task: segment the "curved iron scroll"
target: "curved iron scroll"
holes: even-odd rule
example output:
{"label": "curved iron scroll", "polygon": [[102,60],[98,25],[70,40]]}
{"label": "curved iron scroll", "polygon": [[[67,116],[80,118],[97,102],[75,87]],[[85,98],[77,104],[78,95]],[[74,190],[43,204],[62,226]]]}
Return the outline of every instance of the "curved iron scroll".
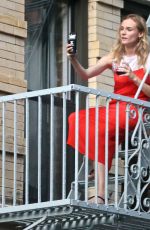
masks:
{"label": "curved iron scroll", "polygon": [[[137,115],[135,111],[130,112],[131,116],[138,116],[138,121],[132,133],[131,140],[132,153],[130,155],[129,153],[128,162],[128,174],[127,195],[127,209],[145,212],[150,212],[150,111],[146,110],[145,108],[139,107],[138,109],[138,113]],[[123,194],[122,198],[122,202],[124,200],[123,197],[125,194]]]}

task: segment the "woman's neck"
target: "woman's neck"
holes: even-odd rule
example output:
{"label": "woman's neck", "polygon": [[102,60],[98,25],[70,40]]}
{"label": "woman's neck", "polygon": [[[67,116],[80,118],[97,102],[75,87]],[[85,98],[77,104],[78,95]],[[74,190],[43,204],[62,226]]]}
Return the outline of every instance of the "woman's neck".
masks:
{"label": "woman's neck", "polygon": [[136,55],[136,51],[135,53],[136,47],[125,47],[125,55],[128,56],[132,56]]}

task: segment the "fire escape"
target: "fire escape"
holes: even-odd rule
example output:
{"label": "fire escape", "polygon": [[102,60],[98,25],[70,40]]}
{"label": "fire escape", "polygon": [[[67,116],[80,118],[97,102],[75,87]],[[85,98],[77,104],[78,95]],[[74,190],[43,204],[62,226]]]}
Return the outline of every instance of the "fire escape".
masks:
{"label": "fire escape", "polygon": [[[124,230],[128,229],[145,230],[150,229],[150,220],[149,216],[150,204],[150,159],[149,155],[150,149],[150,103],[133,98],[112,94],[101,90],[97,90],[77,85],[66,86],[0,97],[2,140],[1,179],[0,196],[1,200],[0,213],[0,229],[10,226],[8,229],[22,229],[26,230],[33,229],[37,230],[42,229],[58,230],[65,229],[119,229]],[[101,204],[88,202],[89,191],[96,196],[98,184],[97,175],[93,180],[89,180],[88,175],[91,168],[91,163],[88,159],[88,149],[81,162],[78,150],[78,113],[80,106],[80,96],[84,94],[86,114],[88,118],[90,96],[94,97],[96,111],[100,105],[100,98],[105,98],[106,102],[106,133],[108,133],[108,120],[112,118],[108,116],[109,104],[111,99],[116,99],[116,132],[115,134],[116,142],[114,159],[112,169],[108,172],[107,163],[105,169],[105,203]],[[75,99],[76,123],[76,147],[74,161],[74,179],[70,185],[70,191],[66,191],[66,181],[69,176],[67,172],[67,152],[66,148],[67,128],[67,100],[73,92]],[[30,104],[32,100],[36,100],[38,106],[37,113],[38,120],[37,129],[38,146],[37,147],[37,157],[38,167],[33,171],[37,176],[37,200],[31,202],[29,198],[30,196],[29,181],[30,173],[29,169],[31,152],[29,147],[30,133],[29,121],[31,116],[30,111]],[[47,182],[49,185],[49,198],[43,201],[42,196],[42,152],[42,107],[45,96],[48,100],[50,114],[49,118],[50,142],[49,150],[50,162],[49,178]],[[59,120],[62,126],[61,134],[62,140],[57,145],[61,144],[61,181],[61,196],[55,199],[55,188],[58,178],[55,178],[54,171],[58,169],[54,163],[55,153],[55,132],[57,132],[55,125],[55,115],[56,111],[55,104],[56,97],[61,97],[63,103],[62,110],[62,119]],[[14,151],[12,192],[8,196],[7,185],[7,180],[6,157],[8,153],[6,148],[7,138],[7,116],[9,107],[12,108],[14,121],[13,144]],[[24,106],[24,125],[25,129],[24,158],[24,169],[22,172],[24,177],[23,186],[23,195],[19,198],[18,191],[18,170],[19,154],[18,127],[19,111],[18,106]],[[124,146],[119,144],[118,119],[120,101],[126,102],[126,122]],[[129,120],[138,116],[138,121],[133,131],[129,133]],[[138,115],[134,110],[130,110],[130,105],[134,105],[138,111]],[[108,157],[109,150],[106,146],[105,159],[109,158]],[[97,169],[97,161],[95,161],[95,176]],[[106,143],[108,147],[108,135],[106,135]],[[88,134],[88,121],[86,124]],[[96,125],[98,121],[98,117],[96,117]],[[86,148],[88,145],[88,141],[86,141]]]}

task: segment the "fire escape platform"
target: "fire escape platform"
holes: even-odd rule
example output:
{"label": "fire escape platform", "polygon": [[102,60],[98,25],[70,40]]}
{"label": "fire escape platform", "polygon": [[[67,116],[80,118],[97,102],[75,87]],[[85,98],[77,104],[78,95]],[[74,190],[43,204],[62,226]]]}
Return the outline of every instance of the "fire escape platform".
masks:
{"label": "fire escape platform", "polygon": [[[2,204],[0,208],[0,229],[35,230],[76,230],[89,229],[97,230],[101,229],[127,230],[150,230],[150,220],[150,159],[149,155],[150,149],[150,102],[143,101],[81,86],[73,85],[68,86],[42,90],[1,97],[0,100],[2,116],[2,144],[1,191],[0,196]],[[109,112],[109,105],[112,100],[116,101],[115,147],[113,169],[110,174],[108,169],[109,135],[105,135],[105,157],[106,161],[105,170],[105,204],[92,204],[86,201],[90,194],[98,194],[98,129],[99,116],[95,117],[95,168],[95,175],[92,182],[88,176],[93,166],[89,160],[88,142],[90,110],[89,105],[92,94],[95,99],[95,116],[101,106],[100,99],[106,100],[106,128],[105,133],[109,134],[109,119],[111,122],[111,115]],[[78,133],[79,129],[79,117],[80,99],[83,95],[85,104],[86,114],[86,152],[82,163],[79,155],[79,137]],[[67,121],[72,111],[75,112],[75,150],[71,158],[68,157],[68,148],[66,144],[67,130]],[[25,128],[26,137],[24,141],[24,134],[23,139],[25,158],[20,162],[18,135],[20,130],[18,125],[20,104],[25,110]],[[11,111],[13,132],[12,133],[12,145],[14,153],[12,161],[11,170],[14,173],[10,176],[9,163],[9,152],[6,147],[7,138],[11,132],[5,128],[10,126],[7,117],[9,109]],[[122,103],[126,105],[124,117],[125,121],[125,137],[123,145],[120,147],[119,136],[119,121],[118,116]],[[48,124],[47,157],[43,162],[42,153],[45,147],[43,128]],[[71,109],[68,100],[71,96],[71,91],[75,99],[75,103]],[[35,122],[36,132],[34,131],[32,137],[30,133],[33,131],[30,125],[34,117],[36,117]],[[130,125],[130,119],[134,120],[135,126],[131,134],[129,131]],[[43,117],[43,107],[48,111],[48,119],[45,124],[45,117]],[[8,185],[8,179],[12,181],[12,185],[10,190],[7,189]],[[43,172],[50,172],[43,181]],[[55,118],[55,113],[60,113],[59,119]],[[43,202],[49,195],[51,201]],[[70,174],[70,169],[72,174],[71,178],[67,179]],[[31,168],[32,161],[36,167]],[[20,165],[25,166],[18,171]],[[49,168],[45,171],[45,164]],[[35,114],[29,113],[35,110]],[[24,192],[18,195],[18,191]],[[58,139],[60,144],[58,149]],[[56,133],[59,134],[55,139]],[[59,200],[52,200],[58,198],[59,196]],[[47,185],[44,189],[45,182]],[[61,100],[56,100],[60,97]]]}
{"label": "fire escape platform", "polygon": [[12,223],[17,225],[17,229],[25,229],[23,230],[34,229],[38,226],[42,227],[47,226],[51,226],[47,229],[58,229],[56,228],[58,225],[59,229],[85,229],[91,226],[95,226],[94,229],[98,226],[102,225],[103,227],[107,227],[107,229],[133,229],[140,230],[141,228],[145,230],[149,229],[150,224],[149,213],[143,213],[135,211],[126,211],[122,208],[117,209],[113,206],[100,205],[94,204],[89,204],[82,201],[78,201],[70,199],[66,199],[64,200],[60,200],[48,202],[44,202],[40,203],[9,207],[2,208],[0,211],[0,224],[5,223]]}

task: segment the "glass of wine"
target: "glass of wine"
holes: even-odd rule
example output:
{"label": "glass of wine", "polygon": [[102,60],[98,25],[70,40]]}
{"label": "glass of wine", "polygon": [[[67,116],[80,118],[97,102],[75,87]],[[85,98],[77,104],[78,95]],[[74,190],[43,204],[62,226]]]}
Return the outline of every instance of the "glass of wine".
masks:
{"label": "glass of wine", "polygon": [[124,65],[123,64],[119,65],[115,60],[113,60],[112,65],[112,70],[116,73],[118,74],[116,75],[122,75],[126,73],[124,70]]}

